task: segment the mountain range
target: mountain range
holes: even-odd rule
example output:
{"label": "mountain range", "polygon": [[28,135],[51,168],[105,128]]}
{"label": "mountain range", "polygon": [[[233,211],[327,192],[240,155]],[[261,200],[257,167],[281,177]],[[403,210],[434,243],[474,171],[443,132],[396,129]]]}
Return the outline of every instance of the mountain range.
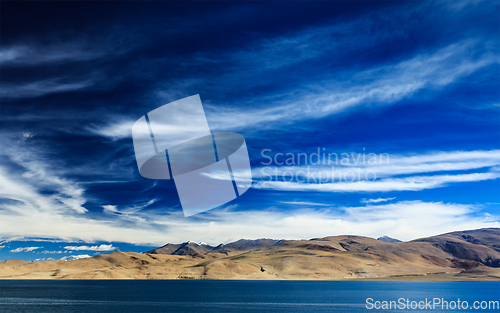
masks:
{"label": "mountain range", "polygon": [[208,253],[220,253],[228,255],[233,252],[242,252],[271,247],[282,241],[281,240],[267,239],[263,238],[254,240],[241,239],[237,241],[226,244],[220,244],[214,247],[203,243],[197,243],[190,241],[180,244],[167,244],[163,246],[147,252],[145,253],[154,254],[185,255],[192,255]]}
{"label": "mountain range", "polygon": [[0,279],[216,279],[297,280],[373,279],[408,280],[500,280],[500,227],[474,230],[453,232],[406,242],[395,241],[384,237],[377,239],[354,235],[335,236],[305,240],[284,240],[266,239],[248,240],[242,239],[231,243],[212,246],[203,243],[187,242],[180,244],[169,244],[143,253],[125,252],[118,251],[89,258],[71,261],[0,261]]}

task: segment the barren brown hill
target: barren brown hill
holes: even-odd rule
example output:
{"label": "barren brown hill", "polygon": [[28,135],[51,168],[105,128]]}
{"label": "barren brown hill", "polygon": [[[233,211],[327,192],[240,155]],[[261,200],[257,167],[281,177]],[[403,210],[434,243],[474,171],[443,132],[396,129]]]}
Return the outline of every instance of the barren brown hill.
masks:
{"label": "barren brown hill", "polygon": [[459,259],[473,260],[491,267],[500,267],[500,232],[496,229],[479,229],[481,230],[470,231],[454,232],[432,237],[415,240],[413,242],[427,242]]}
{"label": "barren brown hill", "polygon": [[[265,243],[266,247],[244,251],[237,251],[237,247],[218,253],[224,246],[217,247],[206,252],[193,252],[194,248],[199,249],[200,245],[185,245],[186,250],[191,252],[184,255],[175,253],[182,245],[173,250],[173,245],[163,250],[165,254],[157,253],[137,253],[116,251],[112,253],[73,261],[44,261],[40,262],[8,261],[0,261],[0,279],[253,279],[257,280],[288,279],[322,280],[337,279],[446,280],[500,280],[499,253],[500,228],[449,233],[407,242],[389,243],[371,238],[359,236],[337,236],[305,240],[287,240]],[[249,242],[239,242],[245,246]]]}

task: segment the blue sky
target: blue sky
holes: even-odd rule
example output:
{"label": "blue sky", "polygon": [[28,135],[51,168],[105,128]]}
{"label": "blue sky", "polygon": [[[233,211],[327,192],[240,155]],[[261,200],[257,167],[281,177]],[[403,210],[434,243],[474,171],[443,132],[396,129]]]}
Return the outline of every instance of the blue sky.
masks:
{"label": "blue sky", "polygon": [[[500,75],[499,56],[500,14],[498,1],[370,2],[293,2],[96,2],[2,3],[0,59],[1,78],[0,93],[0,259],[75,259],[118,249],[141,252],[168,242],[178,243],[190,240],[212,244],[246,238],[302,239],[346,233],[376,237],[386,235],[406,240],[457,230],[500,226]],[[211,131],[233,131],[244,135],[252,164],[253,187],[242,196],[221,207],[190,217],[184,217],[173,181],[154,181],[139,176],[131,138],[131,125],[144,114],[164,104],[196,94],[201,96]],[[279,164],[302,153],[310,157],[320,149],[321,162]],[[321,156],[338,154],[338,163],[328,165]],[[336,170],[341,179],[317,177]],[[367,162],[374,155],[388,155],[387,160]]]}

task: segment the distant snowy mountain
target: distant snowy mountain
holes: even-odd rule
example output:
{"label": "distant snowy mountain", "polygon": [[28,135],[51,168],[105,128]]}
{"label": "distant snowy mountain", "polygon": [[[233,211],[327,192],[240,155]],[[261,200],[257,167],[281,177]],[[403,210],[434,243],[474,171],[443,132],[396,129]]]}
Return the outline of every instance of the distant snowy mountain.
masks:
{"label": "distant snowy mountain", "polygon": [[377,240],[385,242],[392,243],[402,242],[402,241],[397,239],[386,236],[382,236],[378,238],[377,239]]}

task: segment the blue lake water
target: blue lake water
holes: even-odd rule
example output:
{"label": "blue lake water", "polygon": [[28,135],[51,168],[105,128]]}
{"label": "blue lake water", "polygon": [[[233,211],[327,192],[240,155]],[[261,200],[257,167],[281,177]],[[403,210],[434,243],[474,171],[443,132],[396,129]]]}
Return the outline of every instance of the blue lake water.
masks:
{"label": "blue lake water", "polygon": [[[467,311],[492,312],[500,312],[495,309],[473,309],[474,300],[480,306],[482,301],[500,301],[500,282],[401,282],[337,281],[191,281],[176,280],[154,281],[149,280],[117,281],[74,280],[68,281],[0,281],[0,313],[19,312],[104,312],[108,313],[121,312],[290,312],[367,312],[373,311],[386,312],[420,311],[431,312],[463,312],[466,300],[468,305]],[[402,308],[401,302],[408,306],[419,304],[423,307],[426,297],[429,303],[435,298],[450,302],[447,310],[438,304],[431,309],[412,309]],[[378,309],[374,307],[376,301],[394,301],[392,310]],[[458,298],[462,309],[451,309],[452,301],[457,305]],[[373,298],[370,305],[373,309],[367,309],[367,298]],[[396,302],[401,309],[395,309]]]}

